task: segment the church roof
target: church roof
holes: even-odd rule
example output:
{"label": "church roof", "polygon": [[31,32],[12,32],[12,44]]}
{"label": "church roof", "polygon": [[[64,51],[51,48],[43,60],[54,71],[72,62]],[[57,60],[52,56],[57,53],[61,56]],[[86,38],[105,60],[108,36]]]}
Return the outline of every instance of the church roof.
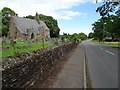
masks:
{"label": "church roof", "polygon": [[35,30],[36,34],[40,34],[39,33],[40,28],[44,27],[45,30],[49,30],[49,29],[44,22],[45,21],[41,21],[40,19],[40,25],[36,20],[32,19],[25,18],[14,16],[12,16],[12,18],[14,22],[14,23],[18,29],[19,29],[21,33],[26,34],[30,34],[30,33],[32,30],[33,28]]}

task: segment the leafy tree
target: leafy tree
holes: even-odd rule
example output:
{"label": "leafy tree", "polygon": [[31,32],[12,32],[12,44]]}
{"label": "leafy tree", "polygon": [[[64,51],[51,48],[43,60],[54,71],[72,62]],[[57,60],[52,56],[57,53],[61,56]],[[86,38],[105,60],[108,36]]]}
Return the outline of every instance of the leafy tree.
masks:
{"label": "leafy tree", "polygon": [[29,15],[25,17],[22,18],[24,18],[35,19],[35,16]]}
{"label": "leafy tree", "polygon": [[17,15],[14,11],[7,7],[5,7],[1,10],[2,14],[2,36],[7,36],[8,31],[9,31],[10,17],[13,16]]}
{"label": "leafy tree", "polygon": [[94,38],[100,40],[98,41],[102,41],[104,37],[103,34],[104,36],[103,32],[104,33],[103,27],[104,23],[103,20],[99,19],[98,21],[92,24],[93,28],[92,29],[94,32]]}
{"label": "leafy tree", "polygon": [[115,11],[116,8],[119,4],[120,6],[120,1],[118,2],[111,2],[111,0],[105,0],[107,1],[103,2],[103,5],[98,7],[96,11],[97,12],[99,12],[100,16],[104,17],[105,16],[109,16],[111,12]]}
{"label": "leafy tree", "polygon": [[71,37],[71,40],[74,41],[78,40],[79,39],[78,34],[74,33]]}
{"label": "leafy tree", "polygon": [[[120,7],[117,11],[116,7],[120,5],[120,1],[116,2],[111,2],[111,0],[104,0],[103,5],[98,7],[96,11],[97,13],[98,11],[101,17],[102,15],[102,18],[98,20],[98,21],[91,25],[93,25],[93,28],[92,28],[94,32],[94,38],[101,40],[103,40],[103,38],[107,36],[108,37],[112,37],[113,40],[115,38],[120,39],[120,35],[119,37],[120,33],[120,24],[119,26],[120,21],[120,17],[114,15],[110,15],[110,13],[115,11],[120,12]],[[117,15],[119,15],[118,13]]]}
{"label": "leafy tree", "polygon": [[88,35],[88,38],[93,38],[94,37],[94,33],[92,32],[91,31]]}
{"label": "leafy tree", "polygon": [[86,40],[87,39],[87,35],[83,33],[79,33],[78,36],[78,38],[82,40]]}
{"label": "leafy tree", "polygon": [[100,40],[101,41],[106,37],[112,37],[112,39],[120,39],[120,24],[119,26],[120,21],[120,17],[113,15],[107,17],[103,17],[96,22],[92,24],[93,28],[92,29],[94,32],[94,38]]}
{"label": "leafy tree", "polygon": [[9,29],[6,25],[2,25],[2,36],[7,36],[7,33]]}
{"label": "leafy tree", "polygon": [[112,15],[108,17],[108,20],[105,25],[105,30],[110,33],[110,34],[112,38],[112,39],[116,39],[114,38],[119,39],[120,39],[120,24],[119,26],[120,22],[120,17],[113,15]]}

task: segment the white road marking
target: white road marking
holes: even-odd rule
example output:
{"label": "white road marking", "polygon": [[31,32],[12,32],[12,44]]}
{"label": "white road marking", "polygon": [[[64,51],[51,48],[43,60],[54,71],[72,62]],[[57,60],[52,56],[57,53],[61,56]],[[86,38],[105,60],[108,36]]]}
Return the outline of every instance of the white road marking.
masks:
{"label": "white road marking", "polygon": [[112,55],[116,55],[115,54],[107,50],[104,50],[107,52]]}

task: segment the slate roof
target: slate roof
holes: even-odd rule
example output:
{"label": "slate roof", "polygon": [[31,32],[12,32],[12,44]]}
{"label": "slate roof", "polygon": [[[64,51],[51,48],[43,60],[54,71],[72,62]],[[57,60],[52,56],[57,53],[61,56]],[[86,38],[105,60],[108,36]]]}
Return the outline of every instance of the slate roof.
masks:
{"label": "slate roof", "polygon": [[45,21],[41,21],[40,19],[40,25],[36,20],[25,18],[14,16],[12,16],[12,20],[13,19],[16,26],[20,31],[21,33],[26,34],[30,34],[32,30],[33,29],[34,29],[36,34],[40,34],[39,33],[40,28],[44,27],[45,30],[49,30],[49,29],[44,22]]}

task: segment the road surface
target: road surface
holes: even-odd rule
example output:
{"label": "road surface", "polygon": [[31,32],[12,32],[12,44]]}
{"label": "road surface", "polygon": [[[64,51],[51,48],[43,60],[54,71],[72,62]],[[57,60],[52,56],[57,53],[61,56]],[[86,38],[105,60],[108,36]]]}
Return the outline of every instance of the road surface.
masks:
{"label": "road surface", "polygon": [[85,50],[87,59],[88,68],[92,84],[92,88],[118,88],[118,48],[114,48],[110,46],[103,45],[97,44],[90,42],[90,40],[83,42],[85,46]]}

